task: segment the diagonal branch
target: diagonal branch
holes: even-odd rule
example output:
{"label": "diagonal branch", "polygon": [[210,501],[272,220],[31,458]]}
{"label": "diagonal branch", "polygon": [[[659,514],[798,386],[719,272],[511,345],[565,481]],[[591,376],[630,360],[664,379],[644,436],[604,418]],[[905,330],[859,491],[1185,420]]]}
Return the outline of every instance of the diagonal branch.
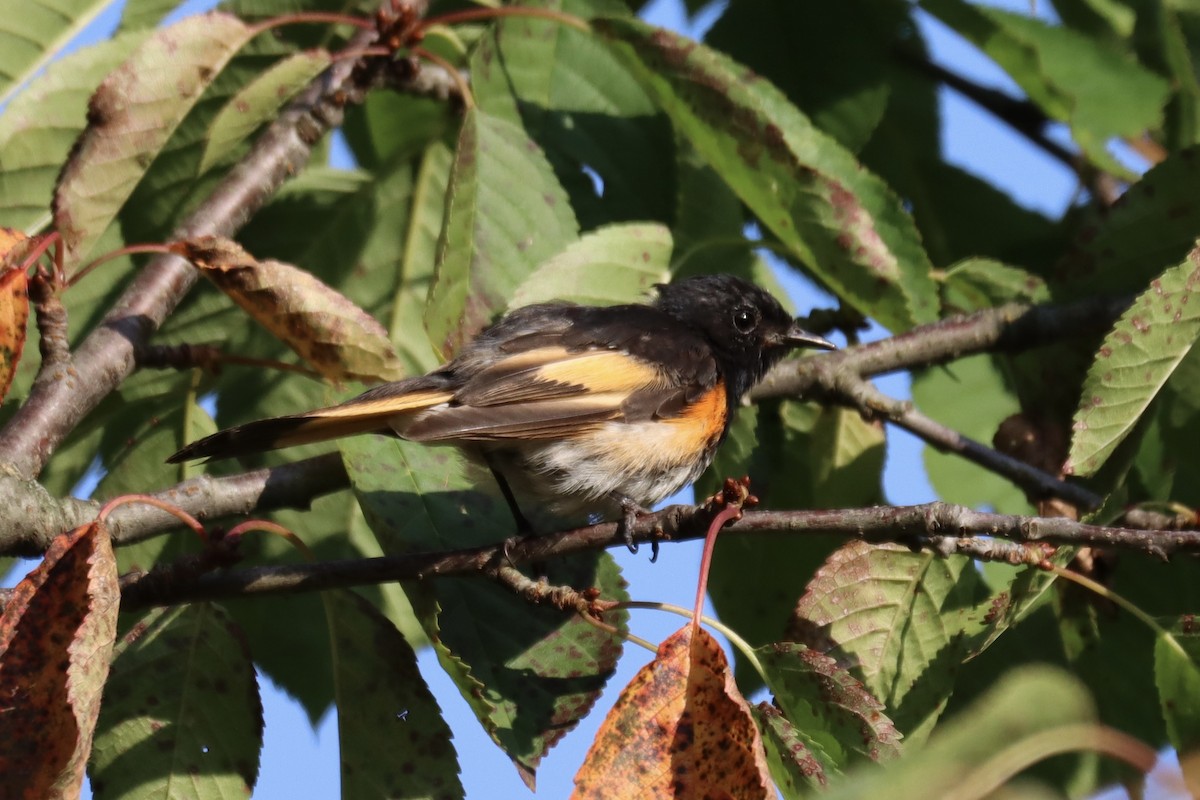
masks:
{"label": "diagonal branch", "polygon": [[[80,345],[71,362],[55,366],[40,373],[27,400],[0,432],[0,451],[10,474],[35,479],[59,444],[95,406],[133,372],[137,353],[196,282],[197,274],[188,262],[173,256],[159,256],[144,267],[101,322]],[[173,234],[177,237],[208,235],[231,236],[272,197],[285,180],[302,171],[314,145],[327,131],[341,123],[345,103],[360,101],[377,72],[391,60],[376,55],[366,61],[337,60],[288,106],[255,144],[248,154],[198,207],[182,221]],[[352,51],[374,44],[378,31],[361,31],[348,44]],[[423,15],[428,0],[407,0],[408,10]],[[385,14],[396,4],[384,2]]]}
{"label": "diagonal branch", "polygon": [[943,452],[953,452],[1012,481],[1033,498],[1058,497],[1084,509],[1098,508],[1103,499],[1093,492],[958,433],[917,411],[911,404],[887,397],[866,380],[868,376],[944,363],[963,356],[981,352],[1017,351],[1050,341],[1104,333],[1127,306],[1129,298],[1094,298],[1065,306],[1011,304],[919,327],[891,338],[829,354],[788,362],[772,372],[752,393],[753,399],[800,396],[829,401],[856,409],[869,417],[887,419]]}

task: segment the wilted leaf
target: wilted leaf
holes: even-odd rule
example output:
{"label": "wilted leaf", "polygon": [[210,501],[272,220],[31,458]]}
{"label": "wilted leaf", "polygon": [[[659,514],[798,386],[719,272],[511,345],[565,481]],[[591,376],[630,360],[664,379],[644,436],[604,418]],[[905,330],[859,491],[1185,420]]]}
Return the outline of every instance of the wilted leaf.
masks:
{"label": "wilted leaf", "polygon": [[329,65],[331,59],[329,54],[321,49],[296,53],[281,60],[262,73],[231,98],[212,121],[199,168],[201,172],[205,171],[264,123],[273,119],[278,111],[292,96]]}
{"label": "wilted leaf", "polygon": [[609,19],[596,21],[596,28],[613,40],[615,49],[634,69],[679,130],[761,220],[819,278],[859,310],[895,331],[936,319],[936,291],[930,276],[931,267],[913,222],[891,190],[830,137],[820,131],[773,86],[721,54],[675,34],[631,20]]}
{"label": "wilted leaf", "polygon": [[386,332],[376,320],[341,294],[306,272],[274,260],[258,261],[235,243],[218,237],[202,237],[173,244],[173,251],[190,260],[215,284],[255,319],[330,380],[352,379],[370,381],[393,380],[401,376],[402,370]]}
{"label": "wilted leaf", "polygon": [[101,716],[90,774],[95,797],[248,797],[257,779],[263,727],[262,710],[255,673],[244,636],[222,608],[206,602],[150,612],[124,636],[117,650]]}
{"label": "wilted leaf", "polygon": [[448,192],[445,221],[439,243],[437,265],[424,314],[430,339],[443,356],[449,356],[490,322],[494,314],[502,310],[510,294],[535,268],[575,239],[579,228],[567,197],[540,149],[517,125],[474,109],[467,111],[459,137]]}
{"label": "wilted leaf", "polygon": [[775,797],[760,735],[745,700],[738,691],[720,645],[705,630],[686,626],[661,644],[655,659],[643,668],[625,688],[605,720],[577,776],[573,798],[598,798],[603,800],[691,797],[770,798]]}
{"label": "wilted leaf", "polygon": [[1192,251],[1183,263],[1164,272],[1121,316],[1104,341],[1084,382],[1079,408],[1075,415],[1070,455],[1063,469],[1068,473],[1091,475],[1099,468],[1141,418],[1145,410],[1200,336],[1200,298],[1192,299],[1200,285],[1200,249]]}
{"label": "wilted leaf", "polygon": [[[10,387],[20,361],[26,337],[29,308],[27,273],[14,264],[8,271],[0,271],[0,403],[2,403]],[[18,243],[26,238],[21,232],[0,226],[0,264],[4,263],[4,258]]]}
{"label": "wilted leaf", "polygon": [[509,308],[560,299],[591,305],[607,305],[633,301],[646,294],[653,284],[668,281],[672,242],[669,229],[662,225],[631,223],[607,226],[587,234],[541,265],[518,287],[509,303]]}
{"label": "wilted leaf", "polygon": [[417,797],[458,798],[464,795],[458,777],[459,769],[449,727],[418,669],[415,654],[397,628],[363,598],[349,591],[335,591],[322,594],[330,629],[337,697],[342,797]]}
{"label": "wilted leaf", "polygon": [[52,797],[79,797],[115,638],[119,596],[115,561],[107,530],[102,523],[92,523],[55,537],[40,564],[16,587],[0,618],[0,766],[6,797],[40,800]]}
{"label": "wilted leaf", "polygon": [[55,223],[66,247],[68,265],[80,262],[118,213],[162,147],[231,57],[255,35],[255,30],[231,15],[216,12],[187,18],[173,26],[158,31],[101,84],[89,104],[89,123],[60,177],[53,204]]}

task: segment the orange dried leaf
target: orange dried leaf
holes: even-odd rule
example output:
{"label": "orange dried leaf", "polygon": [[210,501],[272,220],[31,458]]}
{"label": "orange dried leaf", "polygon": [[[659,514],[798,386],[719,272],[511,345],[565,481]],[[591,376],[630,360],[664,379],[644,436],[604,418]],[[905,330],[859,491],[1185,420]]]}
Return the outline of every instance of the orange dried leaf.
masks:
{"label": "orange dried leaf", "polygon": [[[15,375],[25,343],[29,308],[26,272],[15,267],[6,271],[0,269],[0,402],[4,399]],[[17,243],[27,239],[22,232],[0,226],[0,263]]]}
{"label": "orange dried leaf", "polygon": [[627,686],[603,724],[576,779],[573,798],[615,800],[622,798],[720,798],[753,799],[775,797],[760,736],[745,700],[738,691],[720,645],[699,627],[694,637],[689,624],[662,643],[655,660],[642,669]]}
{"label": "orange dried leaf", "polygon": [[114,642],[119,601],[116,564],[107,530],[102,523],[91,523],[55,538],[42,561],[16,588],[0,619],[0,770],[8,798],[79,797]]}
{"label": "orange dried leaf", "polygon": [[271,260],[259,261],[234,242],[218,237],[201,237],[175,243],[171,249],[191,261],[219,288],[257,321],[330,380],[393,380],[402,376],[402,367],[385,329],[370,315],[344,296],[309,273],[288,264]]}

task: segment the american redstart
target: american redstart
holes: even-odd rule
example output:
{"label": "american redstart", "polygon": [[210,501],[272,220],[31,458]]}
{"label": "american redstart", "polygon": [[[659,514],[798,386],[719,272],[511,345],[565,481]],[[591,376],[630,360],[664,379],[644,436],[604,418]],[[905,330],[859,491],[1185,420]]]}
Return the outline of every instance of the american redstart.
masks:
{"label": "american redstart", "polygon": [[596,307],[560,302],[531,305],[511,311],[465,346],[453,360],[428,374],[378,386],[345,403],[295,415],[258,421],[224,430],[186,446],[168,460],[173,463],[205,457],[217,459],[364,433],[380,433],[418,442],[454,444],[485,463],[493,472],[520,528],[529,530],[519,504],[533,502],[557,512],[622,512],[627,537],[637,514],[695,480],[709,465],[743,397],[791,347],[835,348],[828,340],[803,330],[768,292],[735,276],[696,276],[657,288],[659,294],[651,303]]}

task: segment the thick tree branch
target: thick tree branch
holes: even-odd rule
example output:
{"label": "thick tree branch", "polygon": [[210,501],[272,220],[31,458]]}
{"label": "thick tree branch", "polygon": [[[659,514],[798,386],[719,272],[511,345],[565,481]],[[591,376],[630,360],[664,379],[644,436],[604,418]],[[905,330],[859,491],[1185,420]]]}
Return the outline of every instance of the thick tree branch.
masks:
{"label": "thick tree branch", "polygon": [[[176,506],[202,521],[269,511],[282,508],[308,508],[317,497],[349,487],[349,482],[339,454],[330,453],[301,461],[227,477],[202,476],[157,493],[153,497]],[[74,499],[56,500],[34,481],[0,475],[0,507],[16,511],[0,515],[0,555],[33,557],[42,554],[56,535],[95,520],[101,506],[99,502]],[[115,544],[129,544],[180,527],[177,518],[149,505],[128,503],[115,510],[108,518],[110,534]]]}
{"label": "thick tree branch", "polygon": [[[1164,558],[1176,553],[1200,553],[1200,531],[1137,530],[1090,525],[1062,518],[1045,518],[992,514],[938,502],[917,506],[832,510],[747,512],[723,534],[835,535],[874,542],[896,542],[945,554],[959,552],[1023,563],[1036,563],[1038,553],[1001,544],[991,546],[977,537],[992,537],[1019,544],[1089,545],[1121,548]],[[122,610],[230,597],[321,590],[404,580],[422,580],[452,574],[485,574],[491,565],[503,562],[515,564],[541,561],[587,550],[626,546],[616,523],[604,523],[546,536],[524,537],[510,543],[453,552],[247,568],[187,576],[169,568],[127,578],[122,589]],[[665,537],[675,540],[703,538],[711,515],[701,507],[675,506],[637,520],[633,540],[646,543]]]}
{"label": "thick tree branch", "polygon": [[[96,329],[84,340],[70,362],[41,371],[27,400],[0,433],[0,453],[9,466],[5,471],[26,478],[35,478],[66,435],[135,369],[137,352],[196,282],[197,273],[189,263],[173,256],[159,256],[147,263]],[[180,223],[173,235],[178,238],[202,235],[231,236],[272,197],[285,180],[301,171],[309,159],[313,145],[342,119],[344,104],[361,100],[363,90],[374,78],[362,64],[385,65],[390,59],[376,56],[364,62],[347,59],[336,61],[287,107],[211,195]],[[363,49],[377,41],[377,31],[362,31],[349,42],[349,50]],[[427,0],[409,0],[408,7],[420,15],[426,10]],[[394,4],[384,2],[385,13]]]}

